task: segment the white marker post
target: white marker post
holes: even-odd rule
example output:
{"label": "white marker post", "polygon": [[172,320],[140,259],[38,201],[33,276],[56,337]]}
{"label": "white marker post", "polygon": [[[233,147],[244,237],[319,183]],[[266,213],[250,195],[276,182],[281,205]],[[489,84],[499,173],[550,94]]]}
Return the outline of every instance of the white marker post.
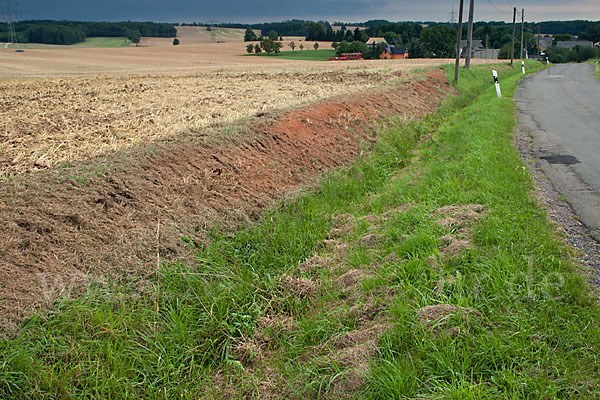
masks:
{"label": "white marker post", "polygon": [[549,60],[547,56],[546,59],[547,65],[549,65]]}
{"label": "white marker post", "polygon": [[495,86],[498,98],[502,98],[501,91],[499,83],[497,71],[496,70],[492,70]]}
{"label": "white marker post", "polygon": [[525,64],[523,60],[522,61],[522,72],[523,74],[527,73],[525,71]]}

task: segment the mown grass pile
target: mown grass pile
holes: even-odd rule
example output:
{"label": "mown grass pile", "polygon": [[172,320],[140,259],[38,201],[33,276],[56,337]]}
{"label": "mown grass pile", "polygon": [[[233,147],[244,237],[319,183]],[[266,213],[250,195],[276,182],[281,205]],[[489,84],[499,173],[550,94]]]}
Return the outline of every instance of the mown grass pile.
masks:
{"label": "mown grass pile", "polygon": [[[533,194],[532,180],[512,144],[511,131],[515,123],[512,94],[521,76],[519,68],[499,67],[504,99],[497,99],[487,66],[461,72],[460,96],[450,98],[436,114],[416,123],[406,124],[399,120],[388,121],[374,150],[347,171],[331,173],[320,186],[268,212],[258,223],[232,237],[214,232],[214,242],[198,250],[197,265],[163,265],[158,275],[130,280],[130,284],[97,284],[79,299],[58,301],[54,309],[25,323],[19,337],[0,342],[0,398],[366,398],[588,398],[600,395],[598,308],[564,245]],[[527,68],[541,68],[533,62]]]}

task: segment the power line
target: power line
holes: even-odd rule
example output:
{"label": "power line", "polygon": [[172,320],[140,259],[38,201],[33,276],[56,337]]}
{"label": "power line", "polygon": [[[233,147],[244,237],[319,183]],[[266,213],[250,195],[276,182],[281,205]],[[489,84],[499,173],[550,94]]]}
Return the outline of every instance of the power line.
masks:
{"label": "power line", "polygon": [[487,0],[490,5],[497,11],[503,14],[511,15],[512,13],[510,11],[502,10],[497,7],[493,4],[491,0]]}

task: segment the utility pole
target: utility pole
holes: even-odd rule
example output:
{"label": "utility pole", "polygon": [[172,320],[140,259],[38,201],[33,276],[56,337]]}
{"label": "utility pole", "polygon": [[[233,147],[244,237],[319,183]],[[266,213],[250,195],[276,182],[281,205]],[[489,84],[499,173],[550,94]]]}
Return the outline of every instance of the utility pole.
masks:
{"label": "utility pole", "polygon": [[516,16],[516,12],[517,8],[515,7],[514,6],[513,13],[513,23],[512,36],[511,55],[511,65],[513,65],[514,59],[514,50],[515,32]]}
{"label": "utility pole", "polygon": [[537,42],[538,56],[540,56],[541,55],[540,44],[541,26],[541,23],[542,22],[538,23],[538,33]]}
{"label": "utility pole", "polygon": [[522,61],[524,58],[524,9],[522,9],[522,14],[521,33],[520,58]]}
{"label": "utility pole", "polygon": [[469,17],[468,25],[467,40],[467,53],[465,63],[465,68],[468,69],[470,68],[471,55],[472,51],[472,39],[473,27],[474,5],[474,0],[470,0]]}
{"label": "utility pole", "polygon": [[458,20],[457,34],[456,53],[455,69],[454,80],[456,85],[458,82],[458,76],[460,60],[461,45],[462,33],[462,26],[463,8],[463,4],[464,0],[460,0]]}

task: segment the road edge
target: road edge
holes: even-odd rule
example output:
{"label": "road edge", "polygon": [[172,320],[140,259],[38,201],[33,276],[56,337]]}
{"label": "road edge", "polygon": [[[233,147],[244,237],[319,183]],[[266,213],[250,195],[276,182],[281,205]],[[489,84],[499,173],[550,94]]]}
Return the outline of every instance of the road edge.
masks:
{"label": "road edge", "polygon": [[[529,132],[522,129],[518,121],[513,131],[514,144],[519,153],[521,158],[526,164],[531,176],[534,186],[533,194],[539,203],[546,209],[548,217],[555,225],[558,233],[566,244],[576,251],[575,255],[581,266],[580,271],[585,278],[591,283],[592,292],[596,297],[600,297],[600,243],[592,237],[588,228],[582,223],[572,207],[567,201],[563,200],[561,194],[547,176],[543,168],[537,160],[533,148],[533,138]],[[518,108],[516,112],[517,122],[519,113]]]}

